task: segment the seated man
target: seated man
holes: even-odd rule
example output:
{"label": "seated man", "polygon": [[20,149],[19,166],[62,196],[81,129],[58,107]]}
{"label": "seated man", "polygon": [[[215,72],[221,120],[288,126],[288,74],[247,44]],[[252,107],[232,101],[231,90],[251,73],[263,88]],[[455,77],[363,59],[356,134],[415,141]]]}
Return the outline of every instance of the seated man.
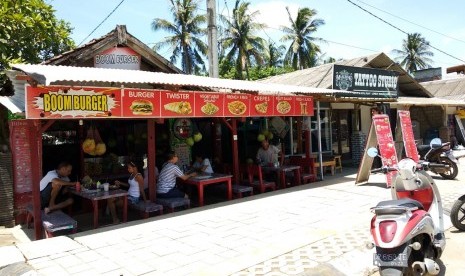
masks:
{"label": "seated man", "polygon": [[213,169],[211,164],[208,158],[206,158],[200,154],[196,154],[195,157],[195,161],[192,166],[192,168],[196,171],[200,173],[206,173],[211,174],[213,173]]}
{"label": "seated man", "polygon": [[263,142],[262,140],[262,146],[258,149],[256,157],[257,161],[258,164],[263,165],[267,165],[274,164],[279,161],[278,160],[278,155],[280,151],[280,149],[273,145],[270,145],[268,140],[264,140]]}
{"label": "seated man", "polygon": [[67,162],[61,162],[55,170],[50,171],[44,176],[40,182],[41,209],[43,209],[46,214],[52,211],[60,209],[69,206],[73,203],[73,199],[70,195],[68,189],[69,186],[75,186],[77,182],[70,182],[69,176],[72,170],[72,165]]}
{"label": "seated man", "polygon": [[197,175],[195,172],[185,175],[176,164],[178,161],[178,155],[174,152],[170,152],[167,157],[167,162],[163,166],[158,177],[157,190],[157,198],[173,198],[182,197],[187,198],[187,194],[180,190],[176,186],[176,180],[178,177],[184,180]]}

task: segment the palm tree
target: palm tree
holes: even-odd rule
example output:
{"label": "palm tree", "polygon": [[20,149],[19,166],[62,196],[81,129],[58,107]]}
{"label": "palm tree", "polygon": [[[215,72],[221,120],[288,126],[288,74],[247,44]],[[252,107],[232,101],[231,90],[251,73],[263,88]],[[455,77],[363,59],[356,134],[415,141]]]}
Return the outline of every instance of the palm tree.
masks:
{"label": "palm tree", "polygon": [[255,32],[265,27],[265,25],[255,22],[254,19],[258,12],[258,11],[250,13],[249,8],[250,2],[242,2],[239,0],[236,1],[232,16],[230,19],[224,16],[219,15],[225,26],[224,37],[220,40],[227,53],[224,58],[228,61],[232,61],[236,68],[236,78],[240,79],[244,79],[243,72],[245,71],[246,75],[246,79],[249,79],[249,68],[254,64],[263,64],[263,54],[265,51],[265,42],[262,38],[255,35]]}
{"label": "palm tree", "polygon": [[163,30],[171,34],[155,45],[154,51],[166,46],[172,47],[173,51],[169,61],[176,63],[180,55],[182,59],[181,63],[183,71],[188,74],[198,73],[202,70],[205,70],[205,64],[203,58],[207,52],[207,44],[199,38],[206,34],[205,28],[201,28],[202,24],[206,23],[206,16],[195,14],[199,6],[199,0],[170,0],[171,6],[170,10],[172,14],[174,22],[170,22],[164,19],[159,18],[155,18],[152,23],[152,28],[154,31]]}
{"label": "palm tree", "polygon": [[288,49],[284,60],[285,64],[289,64],[295,69],[302,69],[311,67],[317,65],[317,56],[321,49],[313,42],[315,41],[322,40],[311,36],[313,33],[317,31],[318,27],[324,25],[324,20],[320,19],[314,19],[314,17],[317,13],[317,10],[306,8],[299,9],[295,21],[291,15],[288,7],[286,7],[291,27],[281,26],[281,30],[286,34],[281,39],[282,42],[292,41]]}
{"label": "palm tree", "polygon": [[283,61],[282,57],[284,53],[285,49],[285,45],[281,45],[277,46],[273,41],[268,41],[268,46],[266,50],[266,57],[265,55],[267,66],[270,67],[282,67],[283,63]]}
{"label": "palm tree", "polygon": [[402,67],[410,73],[417,70],[422,69],[430,68],[432,61],[429,57],[435,56],[433,52],[429,51],[429,42],[424,39],[419,33],[415,33],[411,34],[408,34],[407,39],[403,39],[402,49],[400,50],[394,49],[393,53],[398,55],[395,60],[399,62]]}

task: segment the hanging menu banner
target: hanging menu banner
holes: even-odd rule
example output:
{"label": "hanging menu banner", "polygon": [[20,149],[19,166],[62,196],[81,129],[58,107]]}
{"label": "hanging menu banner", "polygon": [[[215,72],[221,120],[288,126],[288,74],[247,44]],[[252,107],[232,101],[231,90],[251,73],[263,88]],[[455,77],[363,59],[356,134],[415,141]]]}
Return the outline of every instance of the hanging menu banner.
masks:
{"label": "hanging menu banner", "polygon": [[254,95],[251,97],[250,112],[250,116],[253,117],[273,116],[274,114],[273,110],[274,104],[274,96],[264,95]]}
{"label": "hanging menu banner", "polygon": [[294,98],[295,104],[295,109],[294,115],[297,116],[312,116],[314,115],[313,102],[313,98],[308,96],[297,96]]}
{"label": "hanging menu banner", "polygon": [[122,95],[122,117],[130,117],[139,116],[143,117],[147,116],[154,117],[161,117],[160,104],[160,98],[159,91],[138,89],[124,89]]}
{"label": "hanging menu banner", "polygon": [[81,88],[49,87],[34,87],[26,85],[26,118],[45,119],[43,118],[53,119],[57,118],[96,117],[121,117],[121,88],[85,87]]}
{"label": "hanging menu banner", "polygon": [[195,106],[194,101],[194,94],[187,92],[181,92],[161,91],[160,94],[161,112],[161,116],[166,118],[173,117],[191,117],[195,116],[193,107]]}
{"label": "hanging menu banner", "polygon": [[207,93],[195,92],[194,96],[195,98],[195,109],[197,117],[212,117],[223,116],[223,110],[224,94],[212,93]]}
{"label": "hanging menu banner", "polygon": [[401,127],[403,140],[406,156],[413,159],[415,162],[419,162],[419,158],[417,148],[415,142],[411,119],[410,116],[410,112],[406,110],[399,110],[398,113],[400,123]]}
{"label": "hanging menu banner", "polygon": [[26,119],[49,119],[62,118],[62,119],[103,117],[120,118],[175,118],[180,117],[184,118],[205,117],[261,117],[284,116],[313,116],[314,112],[313,103],[313,98],[309,96],[292,96],[254,95],[242,93],[225,93],[190,91],[170,91],[149,89],[125,88],[83,87],[83,88],[52,86],[32,87],[26,84]]}
{"label": "hanging menu banner", "polygon": [[[374,115],[372,119],[375,130],[376,136],[378,143],[379,150],[383,166],[393,166],[398,163],[397,156],[389,120],[388,116],[384,114],[379,115]],[[390,187],[392,182],[393,177],[396,173],[395,171],[391,171],[386,174],[387,182],[387,186]]]}

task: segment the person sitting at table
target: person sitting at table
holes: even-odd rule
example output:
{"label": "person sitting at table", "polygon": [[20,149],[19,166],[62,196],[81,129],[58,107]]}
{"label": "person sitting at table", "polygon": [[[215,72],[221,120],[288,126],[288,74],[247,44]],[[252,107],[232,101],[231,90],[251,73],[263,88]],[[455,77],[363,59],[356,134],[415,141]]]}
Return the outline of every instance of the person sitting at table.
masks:
{"label": "person sitting at table", "polygon": [[195,155],[195,161],[192,166],[193,169],[199,173],[206,173],[210,174],[214,173],[213,170],[212,166],[208,158],[206,158],[203,154],[199,153],[198,153],[196,154]]}
{"label": "person sitting at table", "polygon": [[41,208],[47,214],[55,210],[61,209],[68,206],[72,205],[74,201],[68,189],[69,186],[74,186],[79,182],[70,182],[69,176],[72,170],[72,165],[67,162],[60,162],[56,169],[50,171],[41,179],[40,184],[40,190]]}
{"label": "person sitting at table", "polygon": [[263,165],[267,165],[274,164],[279,161],[278,160],[278,154],[280,153],[280,149],[274,145],[270,145],[269,141],[265,139],[265,140],[262,141],[261,145],[262,146],[258,149],[256,157],[258,164]]}
{"label": "person sitting at table", "polygon": [[[130,161],[127,165],[127,169],[130,174],[127,184],[118,180],[114,181],[117,188],[121,186],[129,187],[128,192],[128,204],[138,204],[140,200],[141,194],[145,203],[149,201],[144,191],[144,178],[141,172],[139,171],[143,171],[142,166],[143,165],[136,161]],[[111,216],[115,224],[119,222],[116,211],[116,205],[122,205],[122,198],[109,198],[107,201]]]}
{"label": "person sitting at table", "polygon": [[178,158],[177,154],[172,150],[167,156],[167,161],[163,166],[161,170],[158,178],[157,189],[157,197],[162,198],[172,198],[181,197],[188,198],[186,194],[182,191],[176,187],[176,180],[178,177],[184,180],[197,175],[197,173],[193,172],[185,175],[181,170],[176,164],[178,162]]}

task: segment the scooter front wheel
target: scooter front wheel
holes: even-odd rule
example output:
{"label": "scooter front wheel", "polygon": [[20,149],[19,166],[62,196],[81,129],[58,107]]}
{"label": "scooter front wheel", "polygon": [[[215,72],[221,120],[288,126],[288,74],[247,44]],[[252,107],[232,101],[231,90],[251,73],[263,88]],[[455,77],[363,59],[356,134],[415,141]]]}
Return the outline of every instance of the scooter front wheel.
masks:
{"label": "scooter front wheel", "polygon": [[451,209],[450,217],[452,222],[453,226],[462,231],[465,231],[465,196],[462,196],[462,197],[456,200]]}
{"label": "scooter front wheel", "polygon": [[448,158],[442,158],[440,159],[441,163],[442,163],[449,166],[449,170],[444,173],[440,173],[441,176],[445,179],[452,180],[456,178],[458,174],[458,168],[457,163]]}

